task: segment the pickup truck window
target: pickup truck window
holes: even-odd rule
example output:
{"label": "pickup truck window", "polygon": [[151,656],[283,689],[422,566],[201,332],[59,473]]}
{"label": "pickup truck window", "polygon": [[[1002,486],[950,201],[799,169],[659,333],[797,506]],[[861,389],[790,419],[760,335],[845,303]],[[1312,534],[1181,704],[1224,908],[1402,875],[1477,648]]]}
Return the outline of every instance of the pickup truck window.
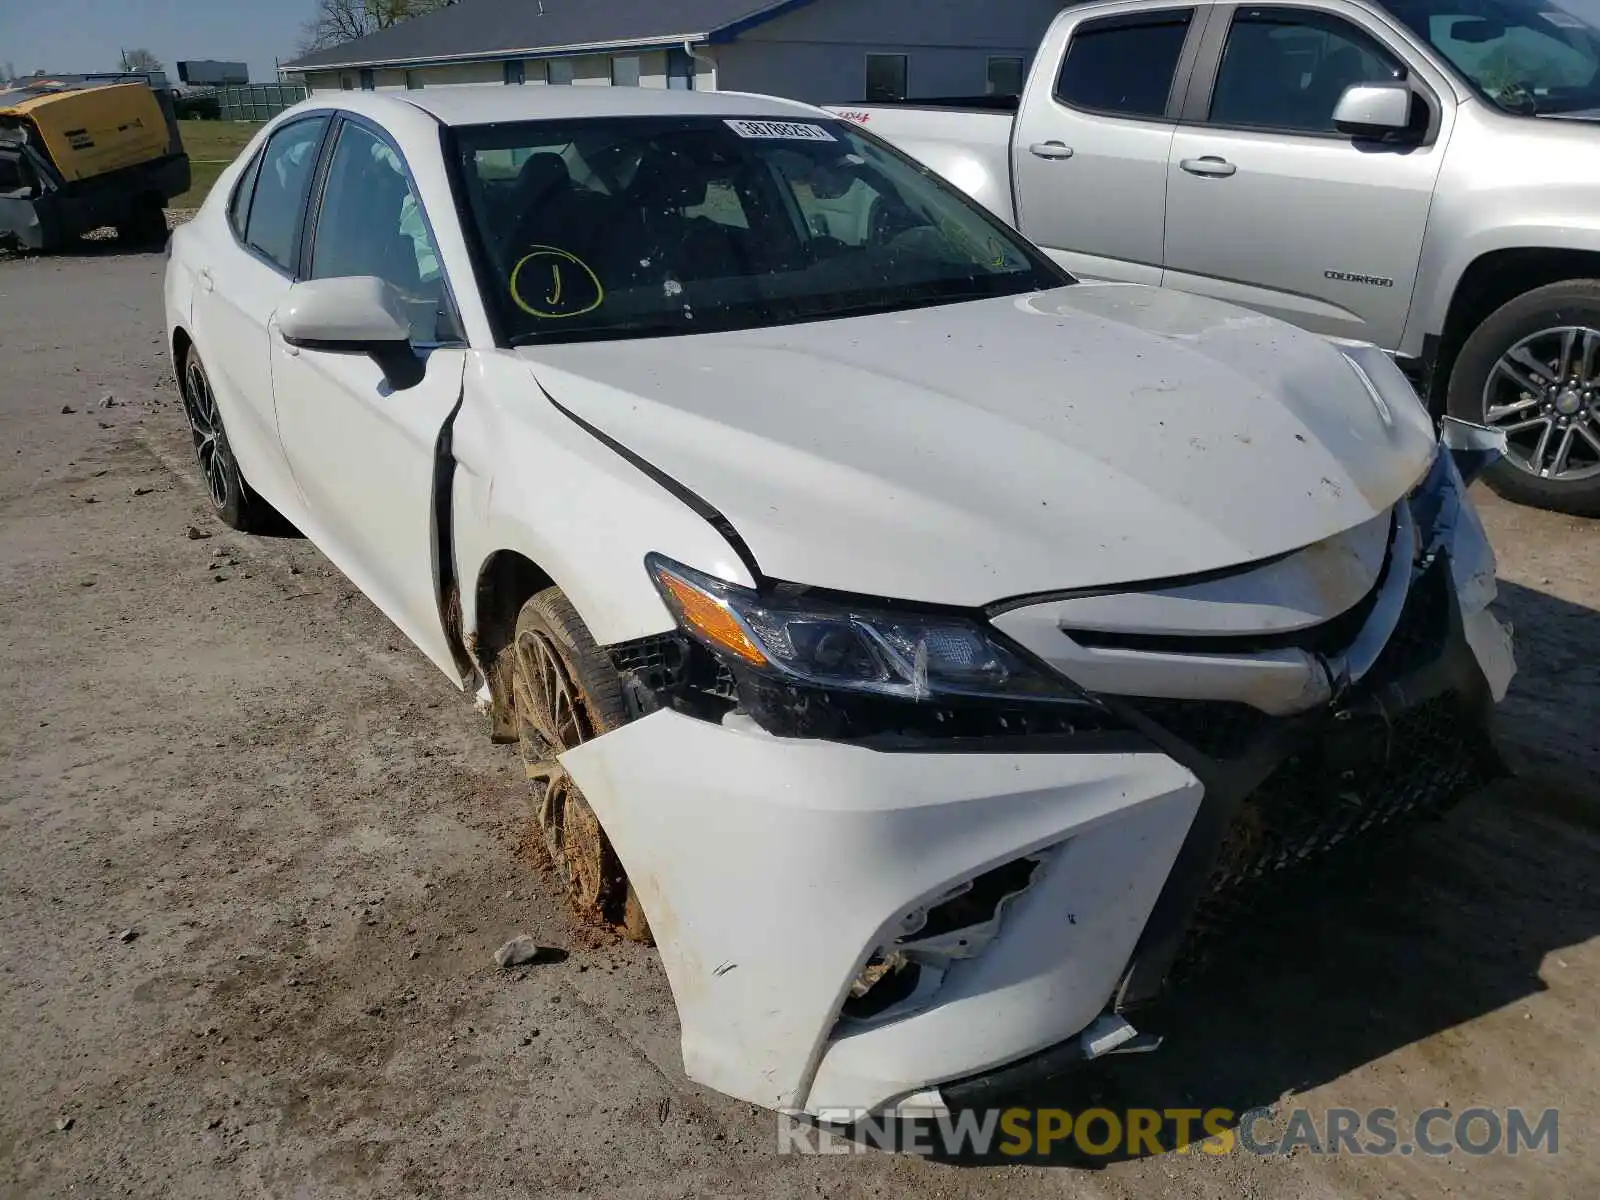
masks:
{"label": "pickup truck window", "polygon": [[1233,19],[1211,99],[1209,121],[1214,124],[1305,133],[1336,133],[1332,115],[1344,90],[1353,84],[1389,82],[1405,78],[1405,68],[1367,34],[1341,18],[1305,10],[1281,9],[1241,9]]}
{"label": "pickup truck window", "polygon": [[1166,113],[1178,62],[1188,31],[1193,10],[1177,9],[1156,14],[1087,21],[1074,31],[1057,80],[1056,98],[1073,108],[1125,117],[1160,118]]}
{"label": "pickup truck window", "polygon": [[1592,16],[1542,0],[1382,0],[1383,6],[1446,59],[1480,95],[1508,114],[1530,116],[1600,109],[1600,29]]}
{"label": "pickup truck window", "polygon": [[673,117],[518,123],[455,130],[458,197],[481,263],[486,299],[506,343],[517,344],[675,335],[759,327],[1021,294],[1062,286],[1073,281],[986,211],[935,175],[850,123],[825,119],[789,121]]}

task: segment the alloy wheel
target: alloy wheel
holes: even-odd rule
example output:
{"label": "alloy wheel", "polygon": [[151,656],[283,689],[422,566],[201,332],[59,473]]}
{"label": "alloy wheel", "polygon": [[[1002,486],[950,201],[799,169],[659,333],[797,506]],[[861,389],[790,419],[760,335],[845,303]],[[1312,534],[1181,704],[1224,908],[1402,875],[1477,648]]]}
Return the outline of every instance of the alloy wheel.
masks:
{"label": "alloy wheel", "polygon": [[513,690],[520,752],[532,788],[536,818],[551,861],[566,881],[572,902],[582,915],[603,920],[620,878],[597,817],[559,761],[559,756],[589,740],[596,732],[588,704],[563,658],[548,638],[537,631],[523,631],[513,647]]}
{"label": "alloy wheel", "polygon": [[226,508],[230,475],[234,468],[230,451],[207,375],[197,358],[191,356],[185,368],[183,398],[186,414],[190,423],[196,452],[214,507],[220,512]]}
{"label": "alloy wheel", "polygon": [[1561,326],[1544,329],[1516,343],[1496,363],[1485,386],[1483,400],[1485,423],[1506,433],[1508,441],[1507,461],[1535,477],[1565,482],[1600,476],[1600,330],[1586,326]]}

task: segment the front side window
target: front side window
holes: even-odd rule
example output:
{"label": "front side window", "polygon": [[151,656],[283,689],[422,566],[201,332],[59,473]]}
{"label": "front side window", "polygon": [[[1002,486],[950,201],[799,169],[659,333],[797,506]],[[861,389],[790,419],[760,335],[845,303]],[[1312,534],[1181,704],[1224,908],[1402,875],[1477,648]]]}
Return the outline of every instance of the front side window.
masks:
{"label": "front side window", "polygon": [[908,56],[897,54],[873,54],[867,56],[866,69],[866,103],[892,103],[906,100],[908,92]]}
{"label": "front side window", "polygon": [[312,245],[309,279],[372,275],[392,285],[411,317],[412,341],[420,345],[442,341],[441,328],[448,325],[448,306],[438,254],[419,202],[396,152],[384,141],[360,125],[347,121],[341,128],[330,164]]}
{"label": "front side window", "polygon": [[1600,9],[1571,2],[1563,7],[1545,0],[1380,0],[1387,9],[1449,62],[1483,97],[1507,113],[1529,116],[1597,110],[1600,104]]}
{"label": "front side window", "polygon": [[564,124],[536,122],[458,130],[462,199],[483,253],[486,300],[513,344],[672,335],[761,327],[1032,292],[1072,282],[1013,232],[949,185],[847,122],[610,117]]}
{"label": "front side window", "polygon": [[245,241],[253,248],[286,271],[294,271],[296,244],[319,148],[328,122],[328,117],[315,117],[286,125],[274,134],[264,150],[248,219]]}
{"label": "front side window", "polygon": [[1160,118],[1166,113],[1179,59],[1188,34],[1192,11],[1184,8],[1137,18],[1115,18],[1086,22],[1074,32],[1057,81],[1056,98],[1071,107],[1110,115],[1139,118]]}
{"label": "front side window", "polygon": [[1216,124],[1307,133],[1335,133],[1334,111],[1345,90],[1354,84],[1391,83],[1406,77],[1405,68],[1367,34],[1338,17],[1292,9],[1241,9],[1234,18],[1217,76],[1210,107],[1210,121]]}

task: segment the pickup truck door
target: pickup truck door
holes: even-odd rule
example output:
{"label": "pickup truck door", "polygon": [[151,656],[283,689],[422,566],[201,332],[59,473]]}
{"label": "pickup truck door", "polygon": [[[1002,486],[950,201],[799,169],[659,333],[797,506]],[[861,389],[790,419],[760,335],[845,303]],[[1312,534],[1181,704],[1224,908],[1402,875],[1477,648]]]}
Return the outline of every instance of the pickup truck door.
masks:
{"label": "pickup truck door", "polygon": [[328,352],[288,345],[274,326],[272,341],[278,432],[305,505],[305,533],[421,649],[452,678],[461,677],[441,617],[435,530],[436,452],[440,435],[462,396],[466,356],[435,241],[398,148],[375,128],[347,117],[339,122],[309,246],[305,277],[377,276],[396,286],[412,315],[412,344],[426,359],[425,377],[417,386],[395,392],[374,360],[362,354]]}
{"label": "pickup truck door", "polygon": [[253,488],[291,521],[298,515],[299,500],[276,429],[268,327],[271,318],[292,286],[302,211],[329,121],[326,113],[280,125],[240,176],[229,199],[226,224],[203,225],[204,238],[193,258],[196,274],[191,313],[192,329],[234,457]]}
{"label": "pickup truck door", "polygon": [[1167,165],[1181,103],[1208,9],[1202,5],[1153,8],[1145,4],[1121,12],[1097,7],[1092,18],[1063,13],[1047,34],[1021,103],[1013,134],[1012,159],[1019,229],[1069,270],[1084,276],[1156,284],[1161,282]]}
{"label": "pickup truck door", "polygon": [[[1390,28],[1356,5],[1325,0],[1321,3],[1270,7],[1218,5],[1210,20],[1171,151],[1167,187],[1165,285],[1239,303],[1322,333],[1372,341],[1396,350],[1406,323],[1434,190],[1453,117],[1449,89]],[[1341,94],[1352,83],[1398,81],[1412,85],[1415,133],[1392,144],[1337,133],[1331,117]]]}

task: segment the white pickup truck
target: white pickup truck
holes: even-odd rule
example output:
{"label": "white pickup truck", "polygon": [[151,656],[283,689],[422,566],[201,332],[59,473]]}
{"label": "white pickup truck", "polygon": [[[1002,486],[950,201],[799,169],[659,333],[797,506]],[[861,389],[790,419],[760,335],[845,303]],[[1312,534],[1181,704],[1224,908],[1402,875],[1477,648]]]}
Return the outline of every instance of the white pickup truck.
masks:
{"label": "white pickup truck", "polygon": [[[1511,499],[1582,515],[1600,515],[1600,134],[1600,31],[1576,0],[1567,9],[1542,0],[1300,0],[1268,7],[1199,0],[1116,0],[1073,7],[1053,22],[1019,101],[964,105],[940,101],[835,109],[940,172],[1081,276],[1162,285],[1242,304],[1334,337],[1374,342],[1397,357],[1436,411],[1503,429],[1511,449],[1489,480]],[[872,220],[892,226],[896,214],[881,210]]]}

